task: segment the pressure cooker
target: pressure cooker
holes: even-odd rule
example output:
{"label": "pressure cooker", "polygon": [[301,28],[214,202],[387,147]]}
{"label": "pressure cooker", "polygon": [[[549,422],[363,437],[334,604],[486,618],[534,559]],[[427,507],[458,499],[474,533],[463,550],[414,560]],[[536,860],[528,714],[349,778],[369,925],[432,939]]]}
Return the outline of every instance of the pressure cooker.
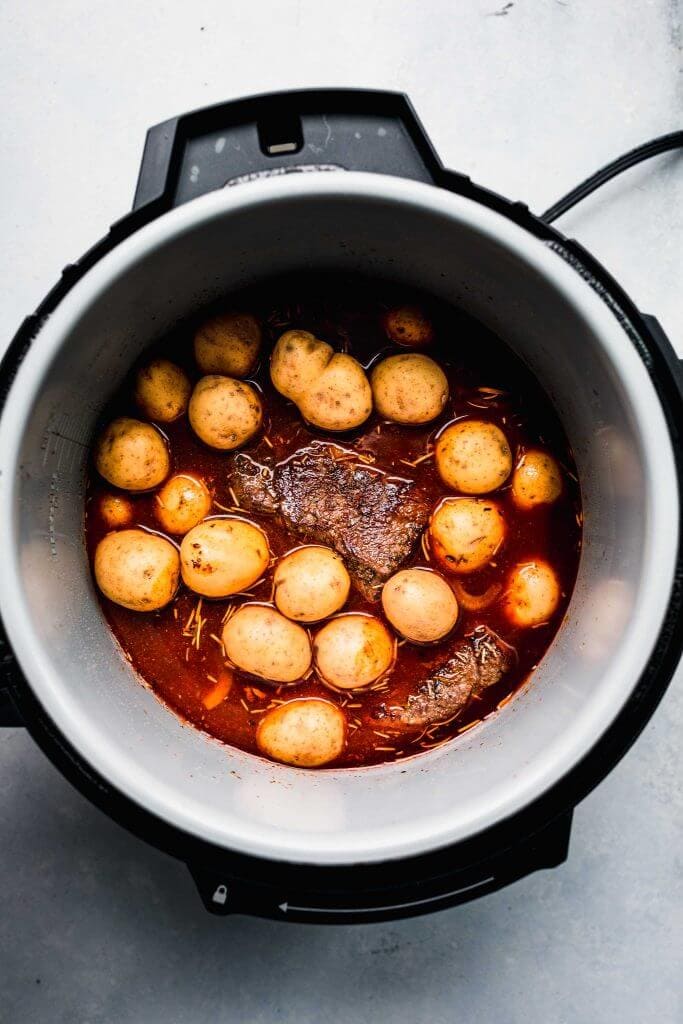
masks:
{"label": "pressure cooker", "polygon": [[[207,909],[220,914],[247,913],[285,920],[366,921],[413,915],[467,901],[567,858],[573,807],[616,765],[653,713],[680,659],[683,637],[680,543],[683,403],[679,362],[656,319],[642,313],[598,261],[544,218],[442,166],[406,97],[384,92],[320,90],[261,96],[200,110],[149,130],[132,211],[63,275],[14,336],[0,370],[0,511],[3,725],[23,724],[62,773],[95,805],[140,837],[187,862]],[[96,597],[84,545],[84,496],[90,439],[102,410],[144,347],[182,319],[229,291],[274,275],[305,270],[355,272],[417,287],[462,308],[504,339],[542,383],[562,422],[578,465],[584,513],[584,539],[576,587],[557,637],[530,681],[513,703],[455,741],[403,762],[355,769],[311,771],[275,764],[211,740],[170,713],[139,680],[115,642]]]}

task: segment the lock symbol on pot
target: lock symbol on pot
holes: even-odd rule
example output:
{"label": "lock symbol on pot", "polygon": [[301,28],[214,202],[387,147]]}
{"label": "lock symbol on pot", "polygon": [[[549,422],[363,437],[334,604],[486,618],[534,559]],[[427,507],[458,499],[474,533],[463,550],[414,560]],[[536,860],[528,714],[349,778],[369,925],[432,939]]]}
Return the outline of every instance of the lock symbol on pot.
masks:
{"label": "lock symbol on pot", "polygon": [[212,902],[222,905],[226,903],[228,893],[227,892],[227,888],[225,884],[219,884],[215,890],[212,897]]}

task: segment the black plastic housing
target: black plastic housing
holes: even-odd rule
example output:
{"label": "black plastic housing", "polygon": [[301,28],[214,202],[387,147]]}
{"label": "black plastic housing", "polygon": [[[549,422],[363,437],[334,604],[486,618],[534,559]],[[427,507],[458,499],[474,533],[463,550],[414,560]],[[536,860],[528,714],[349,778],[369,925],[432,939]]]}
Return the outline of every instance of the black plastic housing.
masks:
{"label": "black plastic housing", "polygon": [[[58,732],[22,676],[0,623],[0,725],[25,724],[36,741],[61,771],[85,796],[132,833],[186,861],[207,909],[217,914],[246,913],[267,917],[322,922],[370,921],[415,915],[473,899],[536,870],[556,866],[567,857],[573,807],[615,766],[651,717],[676,668],[683,648],[683,564],[679,549],[674,586],[665,620],[649,663],[627,705],[594,749],[560,782],[522,812],[472,840],[426,855],[379,865],[356,865],[351,868],[315,867],[267,861],[219,849],[181,832],[135,805],[92,770]],[[407,98],[401,94],[356,90],[318,90],[257,96],[196,111],[155,126],[148,132],[132,213],[113,225],[109,233],[75,264],[67,267],[58,283],[20,327],[0,365],[0,410],[20,363],[42,323],[72,287],[99,259],[139,228],[168,210],[208,191],[263,176],[319,170],[361,170],[407,177],[453,191],[497,211],[549,244],[592,283],[631,336],[659,394],[676,455],[679,490],[683,494],[683,390],[679,362],[657,320],[639,311],[610,275],[587,251],[532,214],[523,203],[512,202],[443,167]]]}

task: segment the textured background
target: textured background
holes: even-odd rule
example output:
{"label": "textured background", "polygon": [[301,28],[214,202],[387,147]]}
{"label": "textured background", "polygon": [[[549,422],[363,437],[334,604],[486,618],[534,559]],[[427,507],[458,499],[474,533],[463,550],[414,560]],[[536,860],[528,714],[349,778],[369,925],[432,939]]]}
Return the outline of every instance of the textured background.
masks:
{"label": "textured background", "polygon": [[[681,981],[683,932],[681,883],[683,676],[679,673],[654,719],[632,752],[576,813],[569,863],[473,904],[409,922],[329,929],[206,916],[184,867],[121,831],[70,789],[20,729],[0,732],[0,1013],[2,1024],[200,1024],[219,1021],[312,1024],[373,1020],[404,1024],[473,1021],[500,1024],[673,1024],[683,1018]],[[130,204],[145,128],[186,109],[252,92],[315,85],[360,85],[407,90],[445,162],[539,211],[601,163],[650,136],[681,126],[683,75],[681,10],[676,0],[629,3],[588,0],[372,0],[263,0],[141,4],[130,0],[0,0],[0,81],[2,140],[0,175],[0,346],[72,259],[77,258]],[[636,169],[563,220],[562,228],[595,251],[646,311],[655,312],[683,354],[683,164],[671,155]]]}

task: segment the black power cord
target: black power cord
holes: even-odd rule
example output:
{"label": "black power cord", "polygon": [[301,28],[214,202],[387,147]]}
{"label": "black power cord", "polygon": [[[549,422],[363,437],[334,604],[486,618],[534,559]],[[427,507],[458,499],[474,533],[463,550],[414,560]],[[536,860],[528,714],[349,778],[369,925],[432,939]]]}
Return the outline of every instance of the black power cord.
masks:
{"label": "black power cord", "polygon": [[623,172],[643,161],[662,153],[683,147],[683,131],[674,131],[651,140],[633,149],[601,168],[546,210],[539,218],[545,222],[550,224],[600,187]]}

